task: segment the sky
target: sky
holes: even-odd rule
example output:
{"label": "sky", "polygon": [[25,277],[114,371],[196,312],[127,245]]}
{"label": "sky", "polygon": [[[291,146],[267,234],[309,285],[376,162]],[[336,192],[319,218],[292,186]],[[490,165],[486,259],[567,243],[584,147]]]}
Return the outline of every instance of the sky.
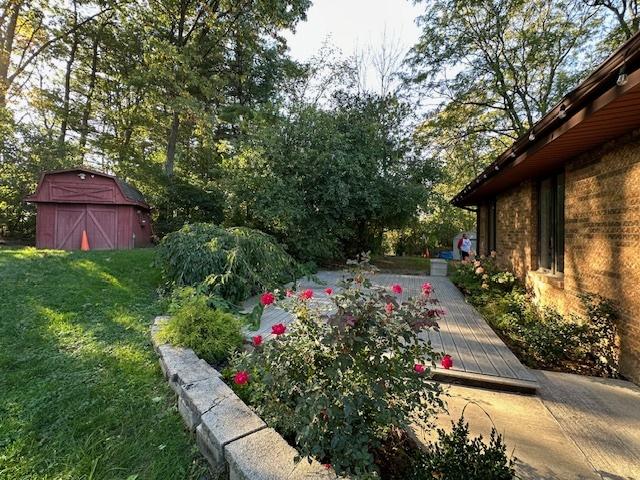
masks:
{"label": "sky", "polygon": [[411,0],[315,0],[308,12],[306,21],[298,24],[295,33],[285,33],[293,59],[303,61],[309,59],[317,52],[327,38],[347,56],[370,46],[376,49],[380,47],[386,32],[387,39],[399,42],[407,51],[419,38],[419,28],[415,25],[415,20],[425,6],[415,6]]}

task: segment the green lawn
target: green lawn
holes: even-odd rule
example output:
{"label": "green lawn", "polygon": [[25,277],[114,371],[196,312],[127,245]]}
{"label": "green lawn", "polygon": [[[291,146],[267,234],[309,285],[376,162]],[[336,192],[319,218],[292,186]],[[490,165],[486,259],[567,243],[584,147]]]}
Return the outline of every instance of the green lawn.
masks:
{"label": "green lawn", "polygon": [[170,479],[199,478],[203,472],[203,464],[178,415],[168,387],[162,377],[149,337],[149,324],[159,311],[155,295],[160,276],[152,265],[153,250],[75,253],[26,249],[0,249],[0,479],[129,479]]}
{"label": "green lawn", "polygon": [[405,274],[428,275],[430,270],[430,259],[419,256],[376,256],[372,258],[372,263],[384,272],[389,272],[401,274]]}

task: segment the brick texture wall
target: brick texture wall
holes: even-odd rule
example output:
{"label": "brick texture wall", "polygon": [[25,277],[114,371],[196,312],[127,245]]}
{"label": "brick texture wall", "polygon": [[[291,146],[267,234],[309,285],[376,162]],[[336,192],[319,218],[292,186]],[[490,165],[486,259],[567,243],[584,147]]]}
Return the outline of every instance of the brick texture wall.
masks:
{"label": "brick texture wall", "polygon": [[640,297],[638,291],[640,277],[640,131],[580,157],[568,164],[566,169],[565,244],[565,272],[564,276],[565,310],[580,311],[580,303],[576,296],[579,292],[592,292],[611,298],[621,314],[621,368],[624,374],[640,384]]}
{"label": "brick texture wall", "polygon": [[[527,283],[541,303],[554,306],[564,313],[581,313],[581,305],[577,295],[584,292],[596,293],[612,299],[620,313],[621,371],[634,382],[640,383],[640,295],[637,290],[640,286],[640,130],[570,161],[565,168],[565,269],[563,277],[553,277],[536,272],[537,266],[537,185],[535,181],[526,182],[497,196],[497,248],[499,265],[511,270]],[[486,238],[486,231],[481,229],[481,244]]]}
{"label": "brick texture wall", "polygon": [[536,253],[537,249],[536,238],[537,216],[536,210],[535,183],[531,181],[527,181],[503,193],[496,198],[496,248],[498,265],[511,270],[522,279],[525,279],[528,271],[537,267],[536,262]]}

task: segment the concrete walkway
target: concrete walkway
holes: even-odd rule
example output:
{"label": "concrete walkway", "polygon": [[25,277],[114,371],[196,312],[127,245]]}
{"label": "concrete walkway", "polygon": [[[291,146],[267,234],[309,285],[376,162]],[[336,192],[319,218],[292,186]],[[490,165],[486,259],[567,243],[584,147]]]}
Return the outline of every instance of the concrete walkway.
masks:
{"label": "concrete walkway", "polygon": [[625,381],[542,371],[535,371],[540,386],[539,395],[543,403],[562,428],[588,460],[593,469],[606,479],[640,479],[640,387]]}
{"label": "concrete walkway", "polygon": [[[467,387],[449,386],[447,402],[449,412],[439,416],[436,424],[449,431],[452,420],[457,420],[463,411],[472,434],[488,437],[493,425],[504,436],[508,452],[517,458],[516,471],[522,479],[550,479],[640,480],[640,388],[628,382],[549,372],[535,371],[540,387],[538,397]],[[434,432],[425,432],[415,428],[417,437],[425,441],[437,438]]]}

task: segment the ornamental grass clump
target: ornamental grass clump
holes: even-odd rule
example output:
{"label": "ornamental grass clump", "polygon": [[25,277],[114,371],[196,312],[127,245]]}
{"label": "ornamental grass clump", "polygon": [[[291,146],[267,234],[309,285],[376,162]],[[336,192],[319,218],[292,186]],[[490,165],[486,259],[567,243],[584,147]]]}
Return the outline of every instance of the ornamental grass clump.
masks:
{"label": "ornamental grass clump", "polygon": [[275,428],[295,445],[302,457],[312,457],[324,464],[331,464],[337,473],[366,477],[378,475],[376,453],[384,450],[385,443],[416,422],[428,428],[431,415],[443,406],[440,396],[441,387],[431,380],[431,370],[438,356],[418,334],[426,328],[437,328],[437,319],[444,313],[430,296],[432,286],[425,284],[421,294],[402,303],[396,296],[403,289],[399,284],[389,288],[374,287],[363,272],[366,265],[359,264],[351,277],[344,282],[339,291],[331,292],[332,309],[314,304],[313,290],[290,295],[278,301],[278,305],[293,313],[298,319],[289,325],[276,325],[273,332],[277,337],[268,342],[254,341],[255,348],[232,359],[228,374],[238,394],[254,408],[270,426]]}
{"label": "ornamental grass clump", "polygon": [[212,224],[199,223],[186,225],[178,231],[170,233],[163,238],[157,250],[157,263],[161,266],[167,289],[183,286],[197,286],[209,294],[221,297],[231,302],[238,303],[255,294],[293,281],[304,273],[302,267],[270,236],[258,230],[243,227],[225,228]]}
{"label": "ornamental grass clump", "polygon": [[243,323],[239,317],[231,313],[211,307],[211,298],[190,287],[178,288],[173,292],[169,309],[170,318],[161,328],[157,337],[160,342],[193,349],[197,355],[212,364],[217,366],[225,362],[231,353],[241,348],[243,340],[241,330]]}

